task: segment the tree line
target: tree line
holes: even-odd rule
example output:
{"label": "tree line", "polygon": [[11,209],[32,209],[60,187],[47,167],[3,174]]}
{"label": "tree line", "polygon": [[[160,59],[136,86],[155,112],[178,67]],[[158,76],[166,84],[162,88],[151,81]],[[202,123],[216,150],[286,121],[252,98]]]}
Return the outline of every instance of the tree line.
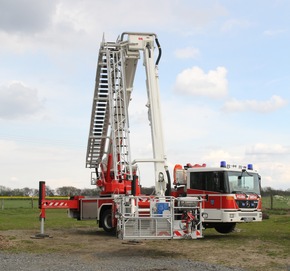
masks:
{"label": "tree line", "polygon": [[[74,196],[78,195],[89,196],[95,196],[99,194],[96,188],[91,189],[87,188],[81,189],[71,186],[65,186],[54,189],[52,189],[48,186],[46,186],[46,196]],[[0,196],[39,196],[39,190],[37,189],[27,187],[21,188],[11,189],[7,187],[0,185]],[[262,196],[279,195],[284,196],[290,196],[290,189],[285,190],[270,188],[272,187],[266,187],[261,190]],[[141,187],[141,193],[148,195],[154,193],[154,187]]]}
{"label": "tree line", "polygon": [[[96,189],[91,189],[87,188],[81,189],[71,186],[65,186],[54,189],[53,189],[48,186],[46,186],[46,196],[74,196],[79,195],[90,196],[94,196],[98,194]],[[0,196],[35,196],[35,197],[39,196],[39,190],[37,189],[27,187],[21,188],[11,189],[7,187],[3,186],[0,185]]]}
{"label": "tree line", "polygon": [[261,192],[262,196],[270,196],[275,195],[286,196],[290,196],[290,188],[286,189],[287,190],[276,189],[269,187],[264,187],[266,188],[262,188]]}

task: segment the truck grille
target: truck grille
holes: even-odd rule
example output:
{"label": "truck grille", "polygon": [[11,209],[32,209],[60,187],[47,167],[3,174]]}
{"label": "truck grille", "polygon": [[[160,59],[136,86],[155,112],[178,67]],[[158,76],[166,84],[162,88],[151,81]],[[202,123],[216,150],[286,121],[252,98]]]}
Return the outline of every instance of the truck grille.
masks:
{"label": "truck grille", "polygon": [[239,213],[239,216],[242,217],[254,217],[258,215],[257,213],[250,213],[244,212],[246,213]]}
{"label": "truck grille", "polygon": [[238,203],[239,208],[248,208],[246,209],[250,208],[253,209],[257,208],[258,204],[258,201],[256,200],[236,200],[237,205]]}

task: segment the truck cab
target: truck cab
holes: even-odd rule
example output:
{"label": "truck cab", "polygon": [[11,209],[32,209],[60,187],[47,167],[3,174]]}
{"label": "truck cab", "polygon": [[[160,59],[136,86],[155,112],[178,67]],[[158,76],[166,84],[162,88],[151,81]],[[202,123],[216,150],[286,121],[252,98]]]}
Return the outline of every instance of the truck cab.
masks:
{"label": "truck cab", "polygon": [[180,165],[176,166],[174,174],[175,188],[173,192],[174,196],[184,195],[190,197],[195,197],[200,196],[204,199],[202,207],[203,226],[206,228],[214,228],[221,233],[228,233],[234,230],[236,223],[247,222],[257,222],[262,220],[261,188],[260,184],[261,178],[257,171],[253,169],[253,165],[249,164],[246,166],[228,165],[223,160],[219,167],[208,167],[204,164],[191,166],[193,165],[188,164],[182,168]]}

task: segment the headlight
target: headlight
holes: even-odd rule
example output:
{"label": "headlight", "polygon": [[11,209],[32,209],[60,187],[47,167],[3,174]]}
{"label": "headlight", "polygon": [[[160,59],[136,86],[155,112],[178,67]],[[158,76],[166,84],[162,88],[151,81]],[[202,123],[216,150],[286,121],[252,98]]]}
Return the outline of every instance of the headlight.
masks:
{"label": "headlight", "polygon": [[234,218],[235,216],[235,214],[230,214],[229,216],[230,218]]}
{"label": "headlight", "polygon": [[208,219],[208,214],[206,213],[202,213],[202,217],[206,219],[207,217]]}

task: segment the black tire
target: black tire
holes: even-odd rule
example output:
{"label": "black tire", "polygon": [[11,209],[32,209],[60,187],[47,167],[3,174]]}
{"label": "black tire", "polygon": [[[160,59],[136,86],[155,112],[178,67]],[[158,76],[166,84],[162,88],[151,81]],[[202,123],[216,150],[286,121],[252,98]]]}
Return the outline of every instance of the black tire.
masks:
{"label": "black tire", "polygon": [[216,231],[223,234],[227,234],[233,232],[235,228],[236,224],[237,223],[223,223],[216,225],[215,228]]}
{"label": "black tire", "polygon": [[108,233],[114,233],[115,231],[115,227],[112,227],[112,211],[111,209],[107,209],[107,211],[106,209],[102,215],[102,226],[105,232],[106,231]]}

